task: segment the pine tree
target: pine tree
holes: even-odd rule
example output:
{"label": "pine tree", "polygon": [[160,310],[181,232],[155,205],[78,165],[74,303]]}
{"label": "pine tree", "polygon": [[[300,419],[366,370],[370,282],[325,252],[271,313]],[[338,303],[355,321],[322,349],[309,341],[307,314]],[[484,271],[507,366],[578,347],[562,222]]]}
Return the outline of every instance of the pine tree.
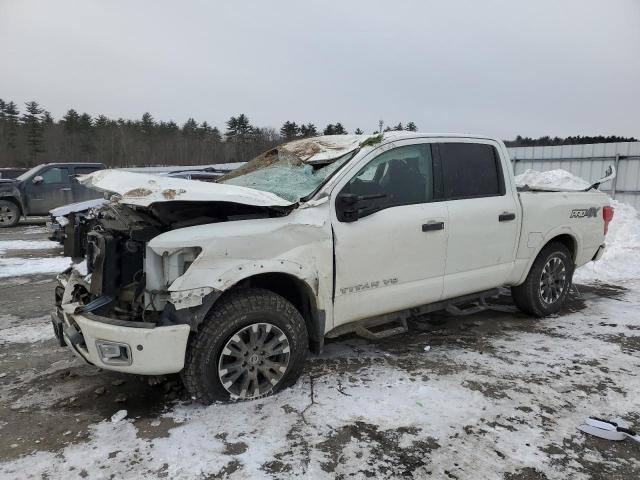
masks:
{"label": "pine tree", "polygon": [[344,128],[340,122],[339,122],[335,124],[334,129],[334,134],[341,135],[343,135],[348,134],[347,130]]}
{"label": "pine tree", "polygon": [[409,121],[405,127],[405,129],[406,131],[415,132],[418,130],[417,127],[414,122],[410,121],[410,123]]}
{"label": "pine tree", "polygon": [[37,163],[36,160],[39,154],[44,152],[43,145],[43,130],[42,115],[44,111],[36,101],[25,102],[26,112],[21,118],[23,127],[26,135],[26,143],[28,151],[28,155],[31,163]]}
{"label": "pine tree", "polygon": [[182,134],[187,137],[191,137],[196,135],[198,128],[198,123],[192,118],[188,118],[188,119],[185,123],[182,128]]}
{"label": "pine tree", "polygon": [[402,123],[399,123],[399,124],[394,127],[393,127],[392,131],[403,131],[404,129]]}
{"label": "pine tree", "polygon": [[12,101],[4,104],[3,114],[4,112],[5,134],[6,143],[9,149],[15,152],[17,148],[17,142],[19,119],[19,111],[16,104]]}
{"label": "pine tree", "polygon": [[81,158],[85,161],[92,161],[91,155],[95,152],[95,142],[93,124],[93,119],[88,113],[84,113],[78,117],[78,130],[80,146],[80,151],[82,154]]}
{"label": "pine tree", "polygon": [[286,139],[286,140],[290,140],[296,138],[300,132],[300,127],[294,122],[286,121],[282,126],[280,130],[280,135]]}
{"label": "pine tree", "polygon": [[300,133],[302,137],[310,137],[317,136],[318,134],[317,130],[314,124],[312,123],[307,123],[306,125],[304,124],[300,126]]}
{"label": "pine tree", "polygon": [[241,114],[237,117],[232,117],[226,122],[227,128],[225,135],[227,138],[237,142],[242,142],[247,140],[249,135],[253,132],[254,129],[251,125],[248,118],[245,114]]}
{"label": "pine tree", "polygon": [[325,128],[323,132],[324,135],[334,135],[335,133],[335,126],[332,124],[328,124]]}
{"label": "pine tree", "polygon": [[156,123],[153,117],[149,112],[145,112],[142,117],[140,124],[141,131],[144,136],[149,137],[155,133]]}
{"label": "pine tree", "polygon": [[364,131],[359,128],[357,128],[354,133],[358,135],[360,135],[364,134]]}

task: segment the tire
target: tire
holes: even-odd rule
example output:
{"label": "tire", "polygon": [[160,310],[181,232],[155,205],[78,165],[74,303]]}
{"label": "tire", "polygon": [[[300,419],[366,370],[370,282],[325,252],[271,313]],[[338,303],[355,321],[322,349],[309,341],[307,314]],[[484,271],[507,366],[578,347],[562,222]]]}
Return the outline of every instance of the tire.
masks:
{"label": "tire", "polygon": [[542,249],[536,258],[523,284],[511,288],[512,297],[517,307],[525,314],[540,318],[556,313],[564,306],[570,289],[575,266],[570,252],[566,246],[558,242],[551,242]]}
{"label": "tire", "polygon": [[0,200],[0,228],[7,228],[15,226],[19,222],[20,218],[20,209],[14,202],[6,200]]}
{"label": "tire", "polygon": [[[294,384],[301,374],[308,349],[308,336],[304,319],[295,307],[284,298],[270,291],[261,289],[243,289],[229,294],[214,305],[197,332],[191,339],[187,349],[184,368],[181,373],[186,389],[198,401],[207,405],[216,401],[243,400],[259,398],[279,391]],[[244,385],[248,377],[250,383]]]}

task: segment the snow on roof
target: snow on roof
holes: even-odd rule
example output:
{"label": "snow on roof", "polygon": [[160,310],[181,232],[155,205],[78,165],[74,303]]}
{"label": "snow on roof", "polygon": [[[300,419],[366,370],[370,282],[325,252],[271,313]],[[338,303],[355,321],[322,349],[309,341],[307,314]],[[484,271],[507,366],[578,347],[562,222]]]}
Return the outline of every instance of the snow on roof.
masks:
{"label": "snow on roof", "polygon": [[[291,141],[275,148],[286,151],[291,153],[304,162],[309,164],[318,163],[324,163],[337,158],[355,150],[360,147],[362,143],[369,139],[375,137],[380,134],[372,134],[370,135],[327,135],[300,139]],[[381,141],[392,141],[406,138],[437,137],[480,138],[486,138],[488,137],[468,134],[447,134],[427,133],[400,131],[391,131],[389,132],[383,132]]]}

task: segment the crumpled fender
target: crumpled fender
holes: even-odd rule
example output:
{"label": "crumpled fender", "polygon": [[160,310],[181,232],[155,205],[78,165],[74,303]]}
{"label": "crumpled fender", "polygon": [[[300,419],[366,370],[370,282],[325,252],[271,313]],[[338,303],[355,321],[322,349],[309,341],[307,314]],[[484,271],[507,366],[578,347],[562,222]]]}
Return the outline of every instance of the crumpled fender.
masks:
{"label": "crumpled fender", "polygon": [[202,251],[184,275],[175,280],[168,289],[173,300],[194,291],[199,295],[206,295],[213,290],[225,291],[243,280],[259,274],[270,273],[284,273],[304,281],[318,298],[318,308],[323,308],[323,298],[330,298],[333,270],[333,250],[331,228],[327,211],[328,203],[313,208],[297,209],[284,217],[247,220],[201,225],[170,231],[160,235],[149,242],[149,247],[157,254],[186,247],[200,247]]}

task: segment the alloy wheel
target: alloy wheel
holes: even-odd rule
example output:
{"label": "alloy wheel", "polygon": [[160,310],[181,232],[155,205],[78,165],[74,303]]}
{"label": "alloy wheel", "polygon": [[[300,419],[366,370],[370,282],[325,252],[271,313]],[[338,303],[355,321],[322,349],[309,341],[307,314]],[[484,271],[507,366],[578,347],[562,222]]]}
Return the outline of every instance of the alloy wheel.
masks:
{"label": "alloy wheel", "polygon": [[290,345],[287,337],[281,329],[271,323],[255,323],[241,329],[229,339],[222,350],[218,364],[218,376],[224,388],[235,398],[255,398],[267,394],[283,377],[289,364],[290,354]]}

